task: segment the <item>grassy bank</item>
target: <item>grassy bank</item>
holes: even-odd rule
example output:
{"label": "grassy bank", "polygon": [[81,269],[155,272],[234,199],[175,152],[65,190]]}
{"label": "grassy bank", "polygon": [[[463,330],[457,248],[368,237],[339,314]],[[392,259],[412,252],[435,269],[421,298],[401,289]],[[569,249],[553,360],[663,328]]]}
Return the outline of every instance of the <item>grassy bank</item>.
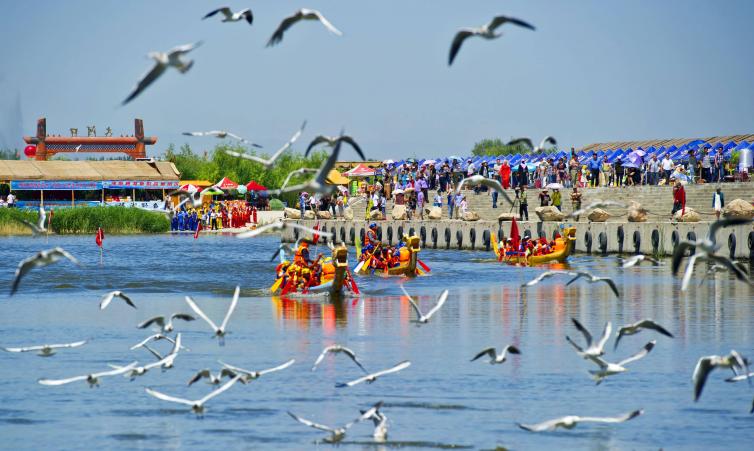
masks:
{"label": "grassy bank", "polygon": [[[157,233],[169,232],[170,228],[170,223],[167,217],[160,213],[151,212],[135,208],[115,207],[78,207],[55,210],[52,220],[51,229],[55,234],[94,234],[98,227],[102,227],[106,234]],[[17,219],[22,218],[34,222],[38,221],[36,212],[13,209],[0,209],[0,235],[14,235],[31,234],[28,229],[19,223]]]}

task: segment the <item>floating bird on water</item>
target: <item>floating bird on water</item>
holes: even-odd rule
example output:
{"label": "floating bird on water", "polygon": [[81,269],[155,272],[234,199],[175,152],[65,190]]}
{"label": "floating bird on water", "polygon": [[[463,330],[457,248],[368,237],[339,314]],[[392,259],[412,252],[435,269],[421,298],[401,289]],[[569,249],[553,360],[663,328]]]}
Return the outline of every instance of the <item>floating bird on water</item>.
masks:
{"label": "floating bird on water", "polygon": [[292,15],[284,19],[279,25],[267,43],[267,47],[274,46],[282,41],[284,33],[292,26],[298,22],[304,20],[315,20],[320,22],[331,32],[339,36],[342,36],[342,32],[337,29],[317,10],[307,9],[304,8],[297,11]]}
{"label": "floating bird on water", "polygon": [[510,204],[512,205],[513,201],[505,191],[499,181],[485,177],[481,175],[475,175],[463,179],[458,185],[456,189],[456,194],[459,194],[464,185],[482,185],[494,190],[501,194],[504,199]]}
{"label": "floating bird on water", "polygon": [[507,359],[507,355],[508,353],[520,355],[520,350],[516,346],[512,345],[505,346],[500,354],[497,354],[496,349],[493,347],[488,348],[481,351],[470,361],[474,361],[486,355],[489,356],[489,364],[500,364],[504,363]]}
{"label": "floating bird on water", "polygon": [[223,367],[231,370],[235,372],[241,376],[241,382],[244,384],[257,379],[263,375],[283,370],[295,363],[295,359],[291,359],[286,362],[278,366],[263,370],[256,371],[248,370],[237,367],[224,363],[221,361],[219,362]]}
{"label": "floating bird on water", "polygon": [[103,310],[109,306],[113,299],[118,298],[122,299],[124,302],[135,309],[137,308],[131,299],[125,294],[121,291],[115,290],[117,291],[112,291],[108,293],[101,298],[100,305],[100,310]]}
{"label": "floating bird on water", "polygon": [[367,371],[359,361],[354,351],[346,347],[341,345],[336,344],[325,347],[316,360],[312,366],[311,371],[315,371],[318,365],[322,362],[326,355],[330,353],[335,354],[339,354],[341,353],[346,355],[357,365],[366,373]]}
{"label": "floating bird on water", "polygon": [[302,134],[307,122],[305,120],[299,130],[280,148],[268,159],[263,158],[248,154],[229,150],[222,150],[227,154],[236,157],[242,158],[262,164],[266,168],[268,169],[272,167],[280,156],[294,144]]}
{"label": "floating bird on water", "polygon": [[72,348],[79,347],[87,343],[87,340],[77,341],[77,342],[62,344],[49,344],[21,347],[0,348],[7,352],[19,353],[35,351],[39,351],[37,355],[43,357],[49,357],[55,355],[57,349]]}
{"label": "floating bird on water", "polygon": [[100,379],[104,377],[114,376],[126,373],[137,366],[138,362],[135,361],[127,366],[121,367],[113,370],[73,377],[65,379],[56,380],[46,379],[39,379],[37,383],[44,385],[54,386],[66,384],[79,381],[85,381],[89,384],[90,388],[99,387]]}
{"label": "floating bird on water", "polygon": [[598,208],[602,209],[610,207],[623,208],[627,207],[623,203],[612,201],[598,201],[591,202],[591,203],[585,207],[574,211],[564,217],[567,218],[572,218],[590,213],[593,209],[594,210]]}
{"label": "floating bird on water", "polygon": [[671,262],[672,274],[677,274],[681,261],[685,256],[686,250],[691,250],[695,253],[690,256],[687,265],[682,282],[681,291],[687,291],[695,265],[698,260],[708,260],[724,266],[735,275],[737,279],[752,285],[747,273],[730,258],[715,254],[720,247],[716,242],[716,233],[721,228],[732,226],[747,224],[751,222],[751,219],[741,218],[728,218],[715,221],[710,225],[706,237],[695,241],[684,240],[679,242],[674,249]]}
{"label": "floating bird on water", "polygon": [[519,423],[518,426],[522,429],[532,432],[553,431],[559,427],[569,429],[574,428],[578,423],[587,422],[610,423],[621,423],[632,419],[643,414],[643,410],[638,410],[616,417],[591,417],[567,416],[551,420],[536,424],[528,425]]}
{"label": "floating bird on water", "polygon": [[606,277],[602,277],[596,276],[588,272],[584,271],[575,271],[575,277],[566,283],[566,287],[581,278],[585,278],[589,283],[593,283],[602,282],[607,284],[611,289],[616,296],[616,297],[621,298],[617,287],[614,281],[610,278]]}
{"label": "floating bird on water", "polygon": [[203,369],[199,371],[188,381],[187,385],[190,386],[201,379],[204,378],[208,379],[208,383],[212,385],[219,385],[225,377],[233,378],[237,376],[236,372],[226,367],[220,370],[217,374],[213,374],[210,369]]}
{"label": "floating bird on water", "polygon": [[146,320],[138,325],[137,324],[137,328],[144,329],[148,327],[153,324],[160,326],[162,332],[167,333],[172,332],[174,328],[173,324],[173,320],[176,319],[186,321],[194,321],[196,318],[188,314],[182,313],[172,313],[168,318],[166,322],[166,316],[157,316]]}
{"label": "floating bird on water", "polygon": [[234,293],[231,303],[221,325],[218,327],[198,306],[191,297],[185,295],[185,300],[191,308],[198,315],[214,330],[214,336],[220,338],[220,345],[224,345],[224,336],[226,335],[227,331],[226,327],[233,312],[237,305],[240,293],[240,286],[237,286]]}
{"label": "floating bird on water", "polygon": [[32,256],[21,261],[16,269],[11,289],[10,296],[11,296],[16,292],[23,277],[32,269],[44,267],[57,262],[62,259],[65,258],[77,265],[79,265],[79,261],[69,253],[60,247],[55,247],[55,248],[41,251]]}
{"label": "floating bird on water", "polygon": [[149,52],[148,57],[154,60],[155,64],[152,69],[141,78],[132,92],[122,103],[123,106],[135,98],[162,75],[166,71],[168,67],[173,67],[183,74],[190,70],[194,62],[193,60],[183,60],[182,57],[201,45],[201,41],[195,43],[178,46],[167,52]]}
{"label": "floating bird on water", "polygon": [[241,239],[252,238],[268,231],[281,231],[287,228],[292,228],[316,235],[329,238],[333,235],[328,232],[317,230],[304,226],[294,222],[280,220],[261,226],[249,231],[237,233],[234,237]]}
{"label": "floating bird on water", "polygon": [[650,262],[655,266],[663,264],[658,260],[643,254],[638,254],[625,259],[621,258],[619,260],[619,264],[623,269],[629,268],[635,266],[640,263],[645,262]]}
{"label": "floating bird on water", "polygon": [[195,414],[200,415],[204,413],[206,402],[222,393],[230,388],[242,377],[240,375],[233,378],[220,387],[214,390],[199,400],[189,400],[168,395],[162,393],[149,388],[145,389],[147,393],[156,398],[166,401],[188,405]]}
{"label": "floating bird on water", "polygon": [[748,361],[735,350],[731,350],[729,354],[725,356],[712,355],[703,357],[699,359],[696,365],[692,376],[692,380],[694,384],[694,400],[696,403],[701,395],[708,376],[715,368],[729,368],[733,371],[734,375],[739,375],[737,370],[741,370],[748,374]]}
{"label": "floating bird on water", "polygon": [[324,143],[330,147],[334,148],[338,142],[342,141],[348,144],[358,153],[362,160],[366,160],[364,153],[352,137],[348,135],[332,136],[319,135],[312,140],[305,152],[306,157],[314,147],[320,144]]}
{"label": "floating bird on water", "polygon": [[412,362],[408,361],[403,361],[393,367],[380,371],[373,373],[367,375],[349,382],[345,383],[337,383],[336,387],[340,388],[345,387],[351,387],[359,384],[364,382],[371,383],[377,380],[378,377],[400,371],[410,366]]}
{"label": "floating bird on water", "polygon": [[202,19],[203,20],[214,16],[218,13],[220,13],[224,16],[221,22],[237,22],[245,19],[250,26],[253,22],[253,15],[251,9],[247,8],[234,13],[229,7],[221,7],[210,12],[205,15]]}
{"label": "floating bird on water", "polygon": [[421,311],[416,303],[401,284],[400,287],[404,294],[408,299],[417,316],[416,322],[423,324],[428,323],[430,318],[443,306],[447,299],[449,291],[445,290],[441,293],[437,300],[435,305],[428,311],[426,315]]}
{"label": "floating bird on water", "polygon": [[46,218],[47,217],[44,209],[41,205],[38,210],[38,219],[36,224],[24,219],[18,218],[14,218],[19,222],[23,224],[27,227],[32,231],[33,236],[37,236],[41,234],[44,234],[47,230],[45,226]]}
{"label": "floating bird on water", "polygon": [[380,409],[382,405],[382,401],[381,401],[367,411],[361,411],[362,415],[360,418],[367,419],[372,419],[375,428],[373,432],[373,437],[376,442],[384,442],[387,440],[388,432],[388,418]]}
{"label": "floating bird on water", "polygon": [[257,148],[261,148],[263,146],[251,142],[235,134],[222,130],[212,130],[214,131],[200,132],[183,132],[182,134],[186,136],[200,137],[209,136],[213,136],[219,139],[231,138],[243,143],[248,144],[252,146]]}
{"label": "floating bird on water", "polygon": [[591,370],[588,372],[593,375],[593,377],[598,386],[606,377],[618,374],[627,371],[624,365],[640,359],[646,356],[654,347],[657,341],[653,340],[645,345],[641,350],[632,356],[616,363],[611,363],[598,356],[594,355],[588,356],[588,359],[598,365],[600,369],[595,371]]}
{"label": "floating bird on water", "polygon": [[584,349],[578,345],[568,336],[566,336],[566,340],[575,348],[577,352],[582,358],[586,359],[593,356],[600,356],[604,354],[604,347],[612,331],[612,326],[609,320],[605,325],[602,334],[599,340],[595,342],[591,334],[579,321],[574,318],[571,318],[574,325],[583,335],[586,341],[586,349]]}
{"label": "floating bird on water", "polygon": [[643,330],[654,330],[668,337],[673,338],[673,335],[658,323],[651,319],[642,319],[640,321],[627,325],[621,327],[618,331],[614,345],[614,349],[617,349],[618,344],[622,337],[636,334]]}
{"label": "floating bird on water", "polygon": [[518,138],[512,140],[507,143],[507,145],[512,146],[520,144],[524,145],[527,149],[536,152],[534,153],[541,152],[545,148],[547,144],[553,145],[554,146],[558,144],[555,138],[551,136],[547,136],[542,139],[539,146],[535,147],[532,140],[528,137]]}
{"label": "floating bird on water", "polygon": [[495,33],[495,30],[500,26],[506,23],[509,23],[533,30],[535,30],[535,27],[524,21],[515,18],[503,16],[496,16],[488,23],[478,28],[461,28],[456,34],[452,42],[449,55],[448,66],[452,64],[464,41],[471,36],[478,36],[489,40],[501,37],[503,33]]}

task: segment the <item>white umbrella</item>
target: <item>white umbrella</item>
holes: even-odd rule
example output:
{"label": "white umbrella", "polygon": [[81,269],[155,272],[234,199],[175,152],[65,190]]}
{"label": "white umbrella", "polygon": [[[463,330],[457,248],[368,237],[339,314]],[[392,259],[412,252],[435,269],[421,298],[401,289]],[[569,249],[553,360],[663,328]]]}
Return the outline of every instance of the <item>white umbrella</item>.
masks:
{"label": "white umbrella", "polygon": [[558,183],[551,183],[545,186],[548,189],[557,189],[559,190],[564,188],[564,186],[562,184]]}
{"label": "white umbrella", "polygon": [[390,159],[388,159],[383,161],[384,164],[394,164],[394,160]]}
{"label": "white umbrella", "polygon": [[422,164],[422,166],[431,164],[435,164],[436,163],[435,160],[425,160]]}

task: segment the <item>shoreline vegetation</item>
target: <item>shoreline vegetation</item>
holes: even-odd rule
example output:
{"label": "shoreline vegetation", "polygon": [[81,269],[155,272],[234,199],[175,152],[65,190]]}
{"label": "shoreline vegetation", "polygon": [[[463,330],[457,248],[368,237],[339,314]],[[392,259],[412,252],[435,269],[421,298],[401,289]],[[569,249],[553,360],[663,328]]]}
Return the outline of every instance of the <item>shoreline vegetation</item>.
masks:
{"label": "shoreline vegetation", "polygon": [[[163,214],[134,208],[118,207],[75,207],[55,210],[50,225],[51,232],[60,235],[94,234],[99,226],[108,234],[149,234],[166,233],[170,231],[170,222],[167,216]],[[31,231],[18,220],[22,219],[35,224],[38,219],[38,213],[34,211],[11,208],[2,208],[0,212],[0,236],[21,235],[32,235]]]}

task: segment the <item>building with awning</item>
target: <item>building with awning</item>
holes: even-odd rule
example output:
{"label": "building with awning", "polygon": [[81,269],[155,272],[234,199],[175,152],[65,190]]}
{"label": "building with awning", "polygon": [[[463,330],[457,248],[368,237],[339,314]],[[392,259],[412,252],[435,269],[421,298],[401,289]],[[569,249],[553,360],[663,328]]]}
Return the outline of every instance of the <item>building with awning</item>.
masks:
{"label": "building with awning", "polygon": [[348,171],[342,174],[348,177],[366,177],[375,175],[375,170],[363,164],[360,164]]}
{"label": "building with awning", "polygon": [[[35,207],[40,204],[65,206],[103,204],[134,206],[151,209],[164,208],[165,192],[175,190],[180,186],[179,171],[171,162],[114,160],[96,161],[50,161],[28,160],[0,160],[0,183],[7,184],[17,197],[19,206]],[[140,201],[143,205],[137,205]]]}

